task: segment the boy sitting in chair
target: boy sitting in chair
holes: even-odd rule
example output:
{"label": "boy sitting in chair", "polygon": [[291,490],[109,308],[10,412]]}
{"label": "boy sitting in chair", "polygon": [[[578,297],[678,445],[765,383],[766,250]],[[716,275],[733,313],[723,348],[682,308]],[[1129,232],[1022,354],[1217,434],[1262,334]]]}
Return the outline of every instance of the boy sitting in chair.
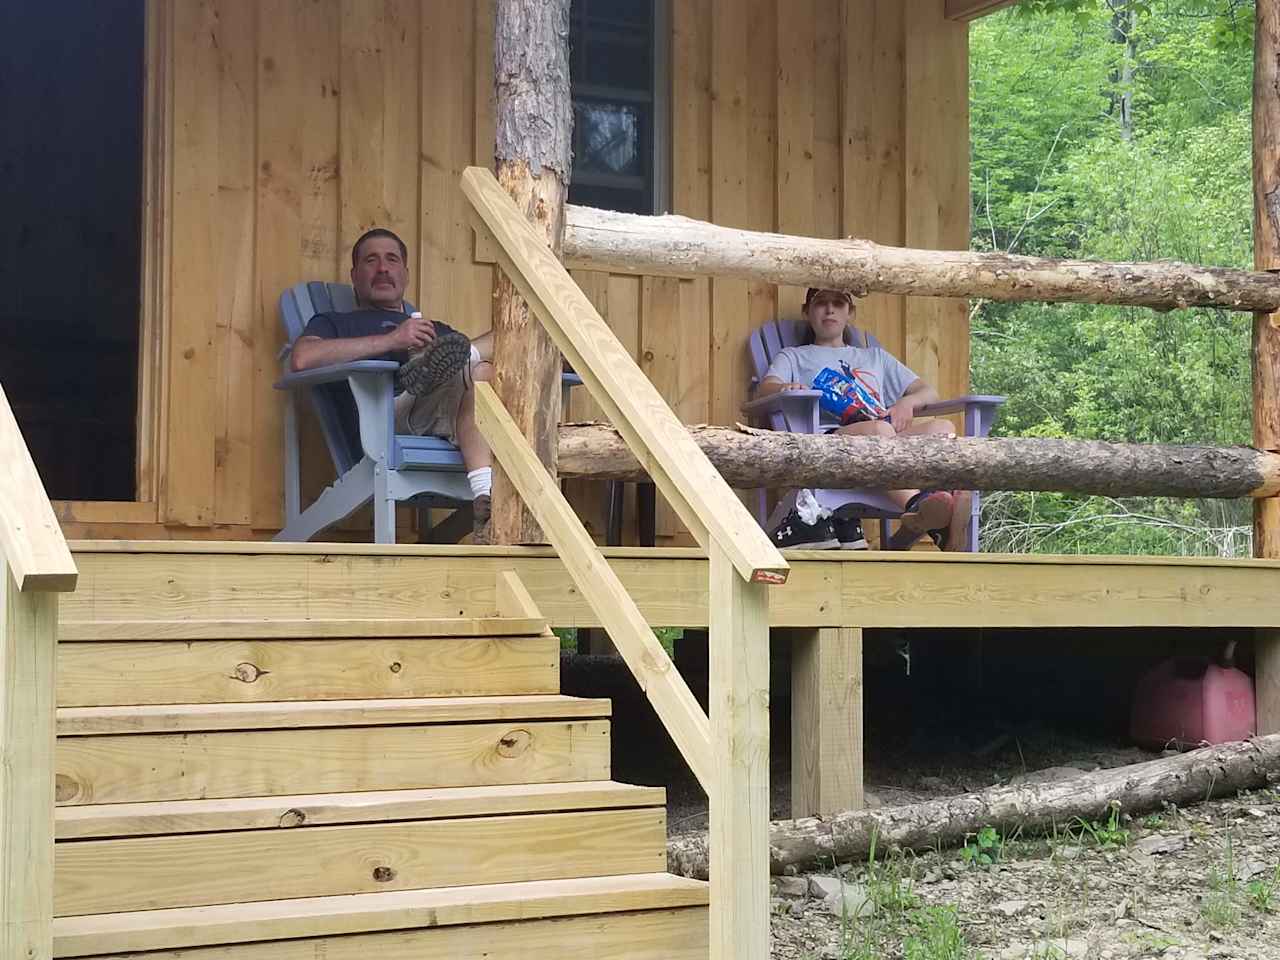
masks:
{"label": "boy sitting in chair", "polygon": [[[403,298],[407,280],[407,246],[390,230],[375,227],[359,237],[352,250],[351,280],[357,305],[355,311],[322,313],[312,317],[293,346],[290,363],[293,371],[373,358],[401,363],[396,375],[396,432],[403,434],[440,436],[449,440],[460,448],[472,492],[476,534],[482,533],[490,515],[491,455],[475,423],[473,383],[492,379],[492,332],[473,341],[443,322],[407,312]],[[356,422],[355,404],[343,383],[338,407],[353,426]]]}
{"label": "boy sitting in chair", "polygon": [[[803,306],[809,336],[807,344],[781,349],[757,389],[758,398],[789,390],[820,390],[820,428],[828,434],[892,437],[911,435],[955,436],[954,426],[943,420],[914,421],[915,410],[939,399],[936,391],[883,348],[851,346],[844,337],[855,310],[852,296],[844,291],[809,288]],[[866,549],[867,544],[858,518],[822,515],[812,495],[800,490],[794,503],[770,532],[777,547]],[[941,491],[895,490],[887,494],[902,507],[904,513],[894,545],[908,546],[926,532],[945,550],[963,538],[950,535],[968,513],[967,495]]]}

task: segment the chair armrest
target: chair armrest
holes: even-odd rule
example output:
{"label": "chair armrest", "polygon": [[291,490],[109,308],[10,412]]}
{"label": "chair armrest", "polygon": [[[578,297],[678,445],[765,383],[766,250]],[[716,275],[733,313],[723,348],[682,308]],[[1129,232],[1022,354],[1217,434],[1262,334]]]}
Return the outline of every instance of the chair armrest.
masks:
{"label": "chair armrest", "polygon": [[277,390],[294,389],[345,380],[349,375],[357,373],[392,373],[399,368],[399,364],[393,361],[377,360],[363,360],[312,368],[306,370],[287,373],[273,385]]}
{"label": "chair armrest", "polygon": [[915,411],[916,416],[933,416],[961,412],[970,407],[987,407],[993,409],[1005,404],[1007,397],[995,395],[967,395],[960,397],[944,400],[922,406]]}
{"label": "chair armrest", "polygon": [[749,401],[743,404],[741,409],[744,413],[761,414],[767,414],[777,412],[790,404],[801,404],[808,405],[816,403],[821,396],[821,391],[813,390],[782,391]]}

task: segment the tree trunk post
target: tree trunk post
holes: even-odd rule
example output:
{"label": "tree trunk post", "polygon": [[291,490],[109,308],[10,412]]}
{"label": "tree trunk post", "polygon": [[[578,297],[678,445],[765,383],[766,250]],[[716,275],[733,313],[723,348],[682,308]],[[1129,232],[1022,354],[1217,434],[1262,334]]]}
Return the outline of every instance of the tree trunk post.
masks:
{"label": "tree trunk post", "polygon": [[[564,224],[564,207],[570,173],[572,122],[568,53],[570,0],[498,0],[495,19],[496,177],[559,256]],[[555,476],[558,425],[561,409],[559,351],[501,269],[495,271],[493,314],[495,391],[550,473]],[[490,537],[494,543],[537,543],[543,540],[539,527],[520,501],[514,487],[495,463]]]}
{"label": "tree trunk post", "polygon": [[[1260,270],[1280,272],[1280,0],[1256,0],[1255,61],[1253,96],[1254,265]],[[1252,346],[1253,443],[1261,451],[1280,451],[1280,313],[1258,313],[1254,315]],[[1256,695],[1259,734],[1280,733],[1280,630],[1259,630],[1256,639]],[[1254,556],[1261,558],[1280,558],[1280,500],[1274,497],[1254,502]]]}

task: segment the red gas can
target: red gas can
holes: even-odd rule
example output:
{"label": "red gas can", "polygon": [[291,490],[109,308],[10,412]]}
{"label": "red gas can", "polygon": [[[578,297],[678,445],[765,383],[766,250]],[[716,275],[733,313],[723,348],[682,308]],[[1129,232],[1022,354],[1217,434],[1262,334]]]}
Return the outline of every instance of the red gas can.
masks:
{"label": "red gas can", "polygon": [[1246,739],[1256,732],[1256,712],[1253,682],[1249,676],[1230,664],[1234,644],[1229,644],[1219,664],[1203,657],[1178,657],[1165,660],[1141,677],[1136,687],[1131,714],[1131,736],[1139,744],[1157,749],[1171,747],[1181,749]]}

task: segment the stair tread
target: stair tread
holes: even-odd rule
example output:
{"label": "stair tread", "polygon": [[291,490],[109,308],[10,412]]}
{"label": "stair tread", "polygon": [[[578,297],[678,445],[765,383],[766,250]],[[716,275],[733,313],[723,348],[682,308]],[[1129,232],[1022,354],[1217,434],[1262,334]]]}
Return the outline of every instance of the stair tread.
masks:
{"label": "stair tread", "polygon": [[399,820],[433,819],[588,809],[657,806],[665,804],[664,788],[635,786],[609,780],[603,781],[414,789],[203,800],[95,804],[56,808],[56,839],[71,840],[235,830],[272,829]]}
{"label": "stair tread", "polygon": [[60,620],[59,641],[167,640],[305,638],[515,636],[542,634],[547,628],[546,619],[530,617],[460,617],[423,619],[402,618],[242,619],[128,620]]}
{"label": "stair tread", "polygon": [[552,880],[310,898],[59,918],[53,920],[54,956],[61,958],[294,938],[614,912],[706,906],[710,893],[706,883],[662,873]]}
{"label": "stair tread", "polygon": [[65,707],[57,709],[57,732],[59,736],[183,733],[197,731],[364,726],[574,718],[598,718],[611,716],[610,700],[550,694],[467,697],[393,698],[361,700],[287,701],[82,707]]}

